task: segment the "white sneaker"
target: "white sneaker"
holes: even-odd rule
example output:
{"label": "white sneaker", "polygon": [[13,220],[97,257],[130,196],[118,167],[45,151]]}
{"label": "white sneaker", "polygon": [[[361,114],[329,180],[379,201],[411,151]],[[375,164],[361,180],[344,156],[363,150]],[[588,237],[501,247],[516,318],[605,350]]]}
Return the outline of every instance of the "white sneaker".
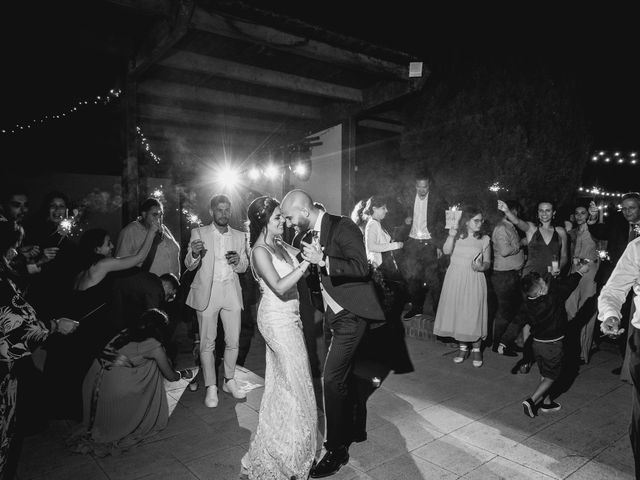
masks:
{"label": "white sneaker", "polygon": [[210,408],[214,408],[218,406],[218,398],[217,387],[214,385],[210,386],[208,386],[207,388],[204,405]]}
{"label": "white sneaker", "polygon": [[235,379],[233,378],[223,382],[223,386],[222,388],[224,392],[229,393],[236,399],[242,399],[246,398],[246,393],[240,389]]}

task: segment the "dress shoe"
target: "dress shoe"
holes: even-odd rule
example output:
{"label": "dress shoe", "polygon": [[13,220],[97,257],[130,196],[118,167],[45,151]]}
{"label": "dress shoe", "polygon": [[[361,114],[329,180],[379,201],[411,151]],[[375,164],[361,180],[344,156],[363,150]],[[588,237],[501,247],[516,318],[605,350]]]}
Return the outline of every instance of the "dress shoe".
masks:
{"label": "dress shoe", "polygon": [[518,353],[511,349],[507,346],[501,343],[500,343],[495,351],[497,353],[504,356],[514,357],[518,357]]}
{"label": "dress shoe", "polygon": [[312,478],[322,478],[330,476],[338,472],[340,468],[348,463],[349,459],[349,455],[347,450],[344,446],[334,450],[327,450],[322,459],[311,469],[310,476]]}
{"label": "dress shoe", "polygon": [[240,389],[234,377],[233,379],[225,380],[222,387],[224,392],[231,394],[234,398],[238,399],[242,399],[246,398],[246,393]]}
{"label": "dress shoe", "polygon": [[218,398],[217,387],[214,385],[207,387],[205,399],[205,405],[209,408],[214,408],[218,406]]}

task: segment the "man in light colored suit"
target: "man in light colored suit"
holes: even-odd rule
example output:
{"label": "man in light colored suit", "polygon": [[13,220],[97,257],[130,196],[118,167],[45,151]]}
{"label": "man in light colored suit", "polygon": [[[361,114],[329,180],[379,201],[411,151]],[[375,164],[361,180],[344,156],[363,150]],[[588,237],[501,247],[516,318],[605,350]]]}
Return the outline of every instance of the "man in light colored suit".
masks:
{"label": "man in light colored suit", "polygon": [[205,406],[212,408],[218,405],[217,385],[215,366],[215,344],[217,329],[218,315],[221,319],[225,334],[224,371],[223,390],[239,400],[247,395],[239,387],[234,377],[238,350],[241,321],[242,295],[238,274],[246,271],[248,264],[245,234],[228,226],[231,210],[230,199],[224,195],[216,195],[211,198],[209,211],[213,219],[210,225],[193,229],[185,262],[186,269],[193,270],[199,267],[190,288],[186,304],[196,310],[200,335],[200,358],[206,389]]}

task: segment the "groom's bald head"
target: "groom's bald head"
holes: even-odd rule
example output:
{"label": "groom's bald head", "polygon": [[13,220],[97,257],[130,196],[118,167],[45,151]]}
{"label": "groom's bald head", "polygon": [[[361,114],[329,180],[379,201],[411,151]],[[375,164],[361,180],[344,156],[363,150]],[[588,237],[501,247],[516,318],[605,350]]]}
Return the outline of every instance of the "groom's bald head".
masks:
{"label": "groom's bald head", "polygon": [[319,211],[315,205],[309,194],[302,190],[297,189],[289,192],[283,198],[280,206],[283,214],[289,225],[297,226],[302,231],[307,231],[312,224],[315,224]]}

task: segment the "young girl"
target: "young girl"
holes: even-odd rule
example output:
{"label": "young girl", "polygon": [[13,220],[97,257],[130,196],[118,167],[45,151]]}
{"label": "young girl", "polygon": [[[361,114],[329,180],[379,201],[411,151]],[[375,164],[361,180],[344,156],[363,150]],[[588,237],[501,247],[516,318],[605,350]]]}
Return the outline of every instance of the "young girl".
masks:
{"label": "young girl", "polygon": [[463,210],[457,229],[452,228],[443,246],[443,253],[452,255],[445,277],[434,326],[434,334],[445,337],[454,337],[459,343],[459,352],[453,359],[455,363],[462,363],[469,355],[469,342],[474,346],[471,351],[474,368],[482,366],[481,342],[487,336],[487,286],[483,272],[490,268],[490,240],[488,236],[481,233],[483,219],[481,211],[474,207],[468,207]]}

